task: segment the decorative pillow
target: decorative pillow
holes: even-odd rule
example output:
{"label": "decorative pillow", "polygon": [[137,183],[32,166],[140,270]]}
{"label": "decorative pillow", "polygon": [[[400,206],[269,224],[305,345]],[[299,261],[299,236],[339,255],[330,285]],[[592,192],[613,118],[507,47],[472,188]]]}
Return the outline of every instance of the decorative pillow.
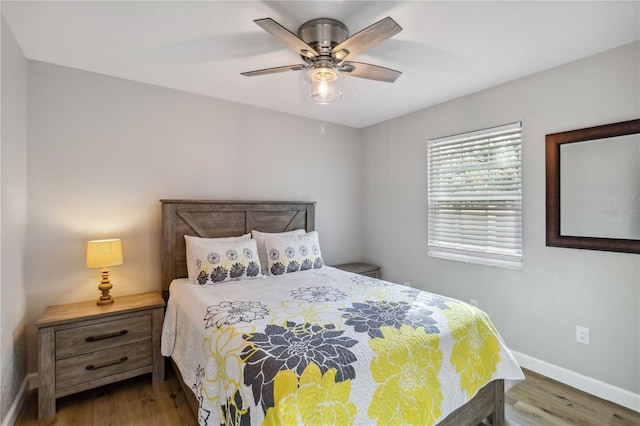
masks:
{"label": "decorative pillow", "polygon": [[303,235],[275,236],[266,236],[265,243],[267,252],[270,275],[278,275],[313,269],[319,269],[323,267],[324,263],[321,254],[319,242],[318,233],[314,231]]}
{"label": "decorative pillow", "polygon": [[203,238],[185,235],[186,251],[186,257],[188,276],[190,282],[196,282],[196,279],[200,271],[196,263],[195,252],[199,252],[206,251],[210,243],[245,241],[251,239],[251,235],[248,233],[241,236],[221,238]]}
{"label": "decorative pillow", "polygon": [[297,229],[295,230],[279,233],[268,233],[252,230],[251,233],[253,239],[256,240],[262,270],[265,275],[269,275],[269,266],[267,254],[267,250],[265,244],[265,236],[278,236],[299,235],[303,235],[307,232],[303,229]]}
{"label": "decorative pillow", "polygon": [[211,242],[206,246],[199,247],[193,251],[198,272],[195,283],[201,285],[214,283],[215,284],[227,281],[263,278],[257,253],[257,247],[254,240],[250,239],[249,240],[222,242]]}

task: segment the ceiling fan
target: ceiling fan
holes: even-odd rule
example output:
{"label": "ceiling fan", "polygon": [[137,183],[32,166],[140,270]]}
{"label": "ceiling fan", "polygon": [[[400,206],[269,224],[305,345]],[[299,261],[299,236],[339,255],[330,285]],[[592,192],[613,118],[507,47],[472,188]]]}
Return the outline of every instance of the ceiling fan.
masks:
{"label": "ceiling fan", "polygon": [[403,73],[399,71],[367,63],[353,62],[348,60],[402,31],[401,27],[391,18],[387,17],[349,37],[347,28],[342,22],[328,18],[313,19],[301,25],[297,36],[271,18],[258,19],[253,21],[266,31],[279,39],[300,55],[304,63],[244,72],[240,74],[249,77],[291,71],[306,71],[305,80],[309,100],[315,103],[325,104],[337,102],[341,98],[343,74],[366,79],[392,83]]}

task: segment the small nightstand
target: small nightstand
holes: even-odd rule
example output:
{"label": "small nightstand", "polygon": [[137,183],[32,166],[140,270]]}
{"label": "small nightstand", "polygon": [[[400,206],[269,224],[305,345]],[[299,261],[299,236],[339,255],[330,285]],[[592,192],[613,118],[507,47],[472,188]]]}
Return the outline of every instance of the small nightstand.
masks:
{"label": "small nightstand", "polygon": [[378,266],[362,263],[346,263],[348,264],[335,265],[334,267],[345,271],[354,273],[374,278],[381,278],[381,274],[380,267]]}
{"label": "small nightstand", "polygon": [[36,324],[39,330],[39,385],[38,392],[39,418],[54,418],[56,409],[55,402],[57,398],[143,374],[151,372],[154,385],[164,380],[164,359],[160,352],[160,342],[165,303],[159,292],[154,292],[117,297],[114,304],[99,306],[93,301],[47,307]]}

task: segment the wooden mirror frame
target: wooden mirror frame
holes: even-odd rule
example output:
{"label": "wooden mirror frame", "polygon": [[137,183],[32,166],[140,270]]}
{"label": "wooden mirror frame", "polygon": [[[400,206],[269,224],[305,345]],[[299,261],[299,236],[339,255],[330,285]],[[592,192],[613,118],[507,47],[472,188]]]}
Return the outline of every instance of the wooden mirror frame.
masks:
{"label": "wooden mirror frame", "polygon": [[640,240],[592,237],[572,236],[561,235],[560,174],[560,151],[561,145],[565,144],[595,140],[640,133],[640,119],[639,119],[588,128],[546,135],[546,246],[609,251],[632,253],[640,253]]}

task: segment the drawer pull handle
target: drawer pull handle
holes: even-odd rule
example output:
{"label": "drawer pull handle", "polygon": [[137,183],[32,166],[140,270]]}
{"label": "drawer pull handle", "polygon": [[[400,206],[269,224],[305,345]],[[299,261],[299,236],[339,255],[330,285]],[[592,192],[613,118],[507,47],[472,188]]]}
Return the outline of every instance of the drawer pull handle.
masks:
{"label": "drawer pull handle", "polygon": [[106,339],[122,336],[128,333],[128,330],[125,329],[118,332],[111,333],[97,336],[90,336],[85,339],[85,341],[89,342],[93,342]]}
{"label": "drawer pull handle", "polygon": [[100,364],[94,365],[90,365],[86,366],[86,370],[92,371],[95,370],[114,365],[123,363],[127,361],[128,357],[127,356],[123,357],[122,357],[118,360],[108,362]]}

